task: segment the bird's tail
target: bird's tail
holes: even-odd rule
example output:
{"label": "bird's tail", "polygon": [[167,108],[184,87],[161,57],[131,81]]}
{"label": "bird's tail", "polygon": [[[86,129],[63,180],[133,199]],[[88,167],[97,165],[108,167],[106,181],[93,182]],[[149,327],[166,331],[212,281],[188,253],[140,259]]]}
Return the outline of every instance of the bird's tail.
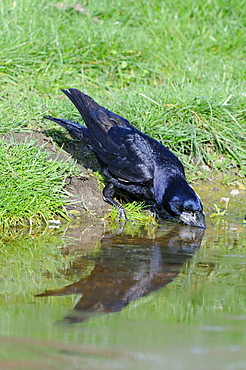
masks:
{"label": "bird's tail", "polygon": [[63,127],[66,128],[72,137],[77,138],[83,141],[85,144],[90,145],[91,145],[91,141],[87,127],[81,125],[75,122],[64,119],[61,119],[48,116],[43,117],[57,123]]}
{"label": "bird's tail", "polygon": [[84,94],[80,91],[79,90],[70,88],[70,89],[66,90],[62,90],[72,102],[78,110],[82,117],[86,125],[90,125],[90,111],[96,109],[103,108],[99,104],[95,102],[92,98]]}

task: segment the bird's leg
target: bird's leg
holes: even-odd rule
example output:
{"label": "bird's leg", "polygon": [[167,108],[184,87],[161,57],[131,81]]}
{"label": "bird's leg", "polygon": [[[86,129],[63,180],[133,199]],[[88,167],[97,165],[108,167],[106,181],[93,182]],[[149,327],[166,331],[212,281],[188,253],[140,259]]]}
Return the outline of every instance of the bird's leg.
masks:
{"label": "bird's leg", "polygon": [[121,217],[124,221],[132,221],[128,219],[126,215],[125,210],[122,206],[113,199],[114,193],[114,187],[113,183],[108,182],[103,190],[103,200],[108,203],[114,206],[118,209],[119,213],[118,217],[118,221],[120,221]]}

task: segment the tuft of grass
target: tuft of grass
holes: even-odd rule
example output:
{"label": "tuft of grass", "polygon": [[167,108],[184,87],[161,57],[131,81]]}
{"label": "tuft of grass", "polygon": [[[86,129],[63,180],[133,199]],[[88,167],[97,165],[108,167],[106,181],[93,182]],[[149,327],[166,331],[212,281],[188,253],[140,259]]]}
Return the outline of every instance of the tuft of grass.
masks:
{"label": "tuft of grass", "polygon": [[17,143],[11,142],[7,143],[0,139],[0,226],[5,227],[24,224],[37,224],[47,223],[48,219],[57,215],[67,218],[63,205],[65,201],[65,195],[62,190],[65,183],[65,179],[73,170],[71,164],[57,160],[52,160],[45,150],[44,146],[37,148],[31,142]]}
{"label": "tuft of grass", "polygon": [[[143,227],[153,231],[157,226],[157,222],[154,216],[152,216],[149,212],[144,210],[145,204],[146,203],[134,201],[130,203],[126,203],[123,205],[127,215],[128,219],[133,222],[126,222],[124,225],[124,229],[128,232],[132,233],[132,231],[136,232],[137,228],[141,229]],[[107,218],[110,223],[110,227],[113,229],[119,228],[119,212],[115,207],[111,209],[109,214]]]}

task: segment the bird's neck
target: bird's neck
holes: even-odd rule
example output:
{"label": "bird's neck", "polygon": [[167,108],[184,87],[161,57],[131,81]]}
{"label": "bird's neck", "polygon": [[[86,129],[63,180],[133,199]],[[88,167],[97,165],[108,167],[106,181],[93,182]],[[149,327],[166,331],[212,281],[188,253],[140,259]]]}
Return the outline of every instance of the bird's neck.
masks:
{"label": "bird's neck", "polygon": [[178,189],[183,189],[187,187],[189,188],[189,186],[183,174],[175,174],[175,175],[170,171],[169,173],[165,173],[165,175],[164,176],[162,172],[156,174],[158,175],[154,177],[154,182],[153,187],[155,200],[158,205],[162,205],[164,203],[163,202],[164,197],[167,201],[169,197],[170,197],[172,193],[175,193],[175,189],[180,188]]}

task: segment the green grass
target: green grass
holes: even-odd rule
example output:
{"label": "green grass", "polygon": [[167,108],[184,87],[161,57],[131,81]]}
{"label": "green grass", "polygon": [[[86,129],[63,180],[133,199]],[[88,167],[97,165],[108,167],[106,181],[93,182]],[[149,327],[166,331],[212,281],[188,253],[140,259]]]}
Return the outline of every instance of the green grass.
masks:
{"label": "green grass", "polygon": [[17,144],[13,142],[7,143],[0,139],[0,155],[1,159],[0,166],[0,224],[4,227],[23,224],[36,225],[47,223],[49,218],[59,216],[66,217],[66,213],[62,207],[64,203],[65,196],[62,191],[66,176],[70,174],[72,168],[71,164],[51,159],[43,147],[37,148],[31,143],[21,143]]}
{"label": "green grass", "polygon": [[124,222],[124,220],[119,220],[119,211],[115,207],[111,209],[107,219],[110,223],[110,228],[113,230],[118,230],[120,226],[118,221],[123,222],[122,226],[124,230],[124,232],[130,234],[128,235],[133,235],[137,233],[141,233],[145,228],[152,235],[155,231],[158,224],[155,218],[155,215],[151,215],[151,213],[147,210],[143,211],[146,203],[142,202],[133,201],[133,202],[124,204],[124,208],[126,212],[127,218],[132,222]]}
{"label": "green grass", "polygon": [[72,1],[63,0],[64,8],[59,8],[53,0],[28,0],[12,1],[2,0],[0,7],[1,46],[0,50],[1,114],[0,132],[28,131],[37,128],[55,127],[51,123],[43,121],[43,114],[78,119],[79,115],[59,90],[62,88],[76,87],[92,96],[95,100],[127,118],[140,129],[159,140],[176,153],[185,165],[190,179],[199,178],[199,172],[204,164],[223,173],[233,172],[233,176],[245,177],[246,140],[245,106],[246,94],[245,73],[246,69],[245,54],[246,50],[245,4],[243,0],[208,0],[163,2],[159,0],[134,2],[130,0],[118,1],[88,1],[86,14],[78,12],[71,6]]}

